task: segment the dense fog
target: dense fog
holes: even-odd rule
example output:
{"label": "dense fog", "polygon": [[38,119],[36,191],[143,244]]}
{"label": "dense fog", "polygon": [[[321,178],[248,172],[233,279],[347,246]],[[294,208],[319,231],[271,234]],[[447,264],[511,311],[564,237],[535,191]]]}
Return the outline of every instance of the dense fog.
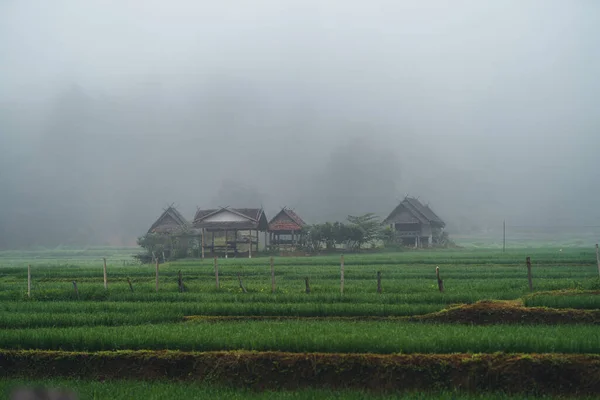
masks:
{"label": "dense fog", "polygon": [[474,232],[501,226],[504,219],[514,224],[542,226],[600,226],[600,73],[600,2],[552,0],[456,1],[190,1],[36,1],[5,0],[0,3],[0,248],[95,244],[132,245],[171,202],[190,220],[197,207],[264,207],[269,218],[283,206],[294,208],[307,222],[316,223],[369,212],[385,217],[405,195],[418,196],[447,221],[450,232]]}

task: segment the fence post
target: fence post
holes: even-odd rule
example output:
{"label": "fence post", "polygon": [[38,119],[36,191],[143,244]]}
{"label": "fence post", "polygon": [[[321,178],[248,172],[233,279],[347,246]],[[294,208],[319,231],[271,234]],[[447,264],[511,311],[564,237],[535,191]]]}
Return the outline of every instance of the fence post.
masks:
{"label": "fence post", "polygon": [[381,293],[382,292],[381,281],[381,271],[377,271],[377,293]]}
{"label": "fence post", "polygon": [[216,284],[216,288],[218,289],[220,288],[219,281],[219,276],[218,265],[217,256],[215,256],[214,259],[214,265]]}
{"label": "fence post", "polygon": [[79,298],[79,294],[77,285],[76,281],[74,281],[72,282],[74,289],[74,290],[76,294],[77,298]]}
{"label": "fence post", "polygon": [[30,299],[31,295],[31,266],[29,263],[28,268],[28,279],[27,294]]}
{"label": "fence post", "polygon": [[134,290],[132,286],[132,284],[129,277],[127,277],[127,281],[129,285],[130,289],[133,294]]}
{"label": "fence post", "polygon": [[600,257],[599,246],[600,245],[596,244],[596,254],[598,270],[599,275],[600,277]]}
{"label": "fence post", "polygon": [[531,261],[530,257],[527,257],[526,260],[527,269],[528,273],[528,277],[529,289],[532,293],[533,292],[532,275],[531,265]]}
{"label": "fence post", "polygon": [[440,272],[439,267],[440,266],[436,267],[436,275],[438,283],[438,288],[440,292],[444,292],[444,286],[443,281],[440,277]]}
{"label": "fence post", "polygon": [[159,290],[159,261],[157,258],[155,266],[155,287],[157,293]]}
{"label": "fence post", "polygon": [[275,293],[276,289],[275,277],[274,266],[274,261],[272,255],[270,258],[271,277],[272,294],[273,293]]}
{"label": "fence post", "polygon": [[107,280],[107,271],[106,258],[103,258],[103,269],[104,287],[106,291],[108,289]]}
{"label": "fence post", "polygon": [[340,266],[340,291],[343,296],[344,292],[344,256],[342,253],[341,257]]}
{"label": "fence post", "polygon": [[237,274],[238,277],[239,285],[243,292],[243,293],[247,293],[247,291],[243,284],[240,273]]}
{"label": "fence post", "polygon": [[184,284],[183,282],[181,270],[179,270],[178,275],[178,280],[179,292],[184,292],[185,290]]}
{"label": "fence post", "polygon": [[305,277],[305,290],[306,294],[310,294],[311,290],[310,291],[309,278],[307,277]]}

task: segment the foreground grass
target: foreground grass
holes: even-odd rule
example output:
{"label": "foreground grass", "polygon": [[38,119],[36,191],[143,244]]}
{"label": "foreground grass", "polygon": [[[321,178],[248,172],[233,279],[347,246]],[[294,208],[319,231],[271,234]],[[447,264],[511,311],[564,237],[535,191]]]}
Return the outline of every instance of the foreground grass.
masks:
{"label": "foreground grass", "polygon": [[[437,399],[444,400],[549,400],[558,399],[559,397],[547,396],[513,395],[498,393],[488,393],[472,394],[446,391],[402,393],[391,395],[380,394],[350,390],[305,389],[292,391],[273,391],[257,392],[240,389],[187,383],[135,381],[101,381],[56,379],[48,380],[34,380],[0,379],[0,391],[7,399],[10,392],[17,388],[28,387],[39,387],[68,390],[77,394],[80,400],[92,399],[99,400],[130,400],[139,399],[150,400],[227,398],[233,400],[240,399],[295,399],[299,400],[310,399],[347,399],[351,400],[368,399],[431,400]],[[593,397],[577,397],[582,400],[591,400]]]}
{"label": "foreground grass", "polygon": [[1,330],[0,335],[0,348],[11,349],[34,349],[92,351],[125,349],[140,350],[147,349],[156,350],[169,349],[193,351],[239,350],[344,353],[482,353],[505,352],[540,353],[600,353],[600,328],[591,325],[556,326],[503,325],[491,326],[475,326],[387,322],[343,321],[287,321],[190,322],[186,323],[111,327],[79,327]]}

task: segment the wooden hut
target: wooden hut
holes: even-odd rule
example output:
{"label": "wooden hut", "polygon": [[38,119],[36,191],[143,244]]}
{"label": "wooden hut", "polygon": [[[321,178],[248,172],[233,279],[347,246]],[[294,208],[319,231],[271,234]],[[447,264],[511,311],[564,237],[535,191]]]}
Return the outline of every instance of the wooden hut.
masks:
{"label": "wooden hut", "polygon": [[298,243],[301,237],[301,231],[306,224],[296,212],[290,209],[284,207],[269,223],[269,243],[273,246],[288,246],[295,247]]}
{"label": "wooden hut", "polygon": [[[248,257],[252,258],[252,254],[258,252],[259,246],[259,232],[264,232],[266,241],[266,234],[268,227],[268,222],[265,214],[262,208],[236,208],[223,207],[216,209],[210,209],[206,210],[198,209],[194,218],[193,227],[197,230],[201,230],[202,234],[202,246],[203,250],[209,249],[213,255],[222,254],[226,257],[231,254],[237,257],[240,253],[238,247],[241,243],[248,246]],[[220,244],[215,242],[215,236],[221,236],[223,239]],[[210,243],[208,240],[210,235]]]}
{"label": "wooden hut", "polygon": [[187,256],[189,251],[194,245],[195,239],[190,235],[191,225],[173,205],[163,210],[163,212],[152,225],[148,231],[146,237],[149,241],[148,250],[152,255],[153,260],[162,256],[163,260],[183,257]]}
{"label": "wooden hut", "polygon": [[169,206],[168,208],[164,209],[164,211],[161,215],[152,225],[148,231],[148,233],[173,234],[191,227],[191,225],[174,206]]}
{"label": "wooden hut", "polygon": [[416,198],[407,196],[390,214],[383,222],[384,225],[389,225],[395,232],[400,241],[405,244],[413,244],[417,247],[422,247],[424,242],[431,247],[434,237],[441,235],[445,224],[433,211],[428,205],[424,205]]}

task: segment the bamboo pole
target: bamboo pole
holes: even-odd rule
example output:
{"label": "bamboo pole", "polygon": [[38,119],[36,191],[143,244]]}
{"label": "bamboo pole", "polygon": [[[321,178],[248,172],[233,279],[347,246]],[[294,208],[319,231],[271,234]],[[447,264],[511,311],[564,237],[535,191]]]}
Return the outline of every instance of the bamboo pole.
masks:
{"label": "bamboo pole", "polygon": [[243,284],[241,277],[241,275],[239,272],[237,275],[238,277],[239,285],[243,292],[243,293],[247,293],[247,291],[244,285]]}
{"label": "bamboo pole", "polygon": [[179,292],[183,292],[185,291],[185,287],[183,281],[181,270],[179,270],[178,275],[178,282]]}
{"label": "bamboo pole", "polygon": [[103,269],[104,287],[106,291],[108,289],[107,280],[107,269],[106,258],[103,258]]}
{"label": "bamboo pole", "polygon": [[311,291],[309,282],[309,278],[307,277],[305,277],[305,290],[306,294],[310,294]]}
{"label": "bamboo pole", "polygon": [[218,265],[217,256],[215,256],[214,259],[214,265],[216,284],[216,288],[218,289],[220,288],[219,281],[219,276]]}
{"label": "bamboo pole", "polygon": [[436,267],[436,275],[438,283],[438,288],[440,292],[444,292],[444,286],[443,281],[440,277],[440,272],[439,267],[440,266]]}
{"label": "bamboo pole", "polygon": [[31,266],[29,263],[28,268],[28,285],[27,294],[30,299],[31,295]]}
{"label": "bamboo pole", "polygon": [[532,293],[533,292],[532,273],[531,265],[531,261],[530,257],[527,257],[526,260],[527,269],[528,273],[528,279],[529,289]]}
{"label": "bamboo pole", "polygon": [[506,246],[506,223],[504,219],[503,224],[503,253],[505,252]]}
{"label": "bamboo pole", "polygon": [[129,277],[127,277],[127,281],[129,285],[130,289],[130,290],[133,294],[134,290],[132,284],[132,283]]}
{"label": "bamboo pole", "polygon": [[600,257],[599,246],[600,245],[596,244],[596,254],[598,270],[599,275],[600,277]]}
{"label": "bamboo pole", "polygon": [[342,253],[341,257],[340,266],[340,291],[343,296],[344,293],[344,268],[345,270],[344,261],[344,256]]}
{"label": "bamboo pole", "polygon": [[157,293],[159,290],[159,261],[157,258],[155,266],[155,287]]}
{"label": "bamboo pole", "polygon": [[276,289],[275,275],[274,268],[274,261],[272,255],[270,258],[271,277],[272,294],[273,293],[275,293]]}

